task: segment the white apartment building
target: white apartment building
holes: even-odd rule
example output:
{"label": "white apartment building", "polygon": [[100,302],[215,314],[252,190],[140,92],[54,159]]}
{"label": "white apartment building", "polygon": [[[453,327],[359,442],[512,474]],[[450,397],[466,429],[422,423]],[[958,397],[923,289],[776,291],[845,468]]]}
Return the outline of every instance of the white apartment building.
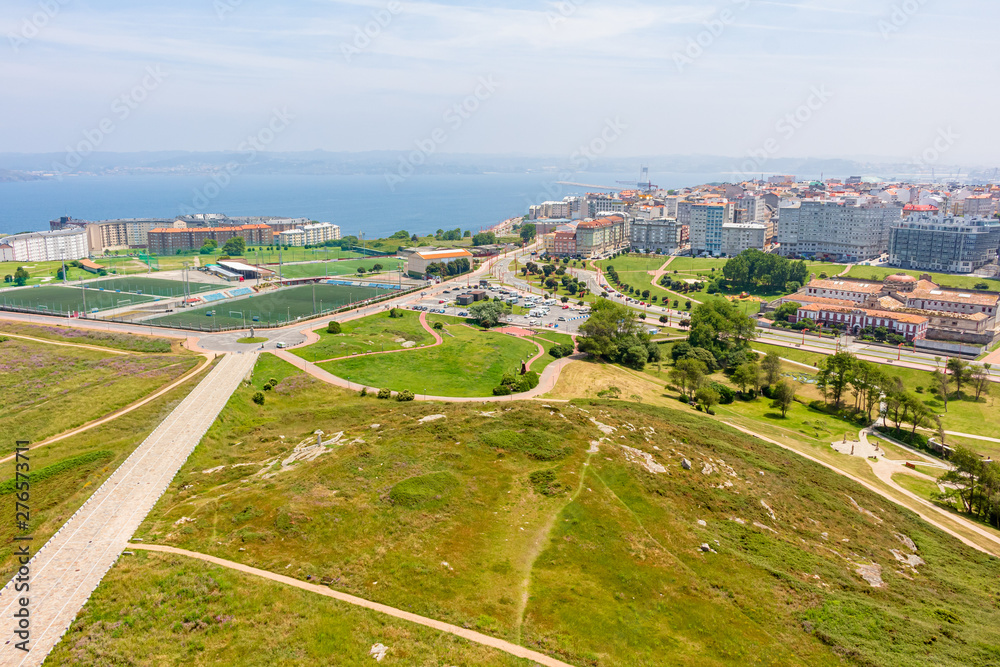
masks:
{"label": "white apartment building", "polygon": [[767,225],[760,223],[727,223],[722,225],[722,254],[733,257],[748,249],[764,250],[766,244],[767,230]]}
{"label": "white apartment building", "polygon": [[279,244],[285,246],[292,246],[301,247],[306,245],[305,238],[305,232],[301,229],[293,229],[280,232],[277,234]]}
{"label": "white apartment building", "polygon": [[588,212],[586,216],[594,219],[601,218],[614,214],[623,215],[629,212],[629,204],[622,200],[605,195],[588,195],[587,200],[587,208]]}
{"label": "white apartment building", "polygon": [[328,222],[323,222],[315,224],[309,224],[305,225],[300,228],[304,233],[304,244],[312,246],[322,244],[328,241],[337,240],[341,239],[341,231],[339,226]]}
{"label": "white apartment building", "polygon": [[734,203],[735,209],[735,215],[740,223],[760,223],[766,221],[769,216],[769,210],[762,196],[747,193],[737,198]]}
{"label": "white apartment building", "polygon": [[888,251],[889,228],[901,219],[902,210],[900,206],[870,203],[869,198],[849,197],[835,200],[784,201],[779,209],[778,239],[781,255],[789,257],[824,257],[841,261],[858,262],[876,258]]}
{"label": "white apartment building", "polygon": [[714,201],[716,202],[691,204],[690,213],[690,241],[692,256],[706,253],[716,256],[723,254],[723,225],[732,222],[734,209],[729,201]]}
{"label": "white apartment building", "polygon": [[3,237],[0,241],[0,261],[36,262],[43,261],[70,261],[89,257],[88,235],[84,228],[76,228],[56,231],[33,232]]}

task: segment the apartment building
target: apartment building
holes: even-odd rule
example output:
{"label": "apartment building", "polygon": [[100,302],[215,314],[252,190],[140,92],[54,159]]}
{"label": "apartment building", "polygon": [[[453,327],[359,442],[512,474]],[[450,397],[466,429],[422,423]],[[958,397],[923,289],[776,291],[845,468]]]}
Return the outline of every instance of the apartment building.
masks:
{"label": "apartment building", "polygon": [[593,194],[588,194],[586,199],[587,209],[587,217],[594,219],[600,218],[609,215],[623,215],[629,212],[630,204],[623,200],[609,195]]}
{"label": "apartment building", "polygon": [[783,203],[779,209],[778,238],[781,255],[791,257],[820,257],[849,262],[859,262],[879,257],[888,250],[889,228],[901,218],[901,207],[873,202],[865,198],[848,197],[842,199],[820,200],[793,200]]}
{"label": "apartment building", "polygon": [[691,205],[689,229],[692,255],[697,255],[706,253],[716,256],[723,254],[723,225],[732,222],[733,214],[733,208],[731,203],[727,201],[717,201],[715,202],[697,203]]}
{"label": "apartment building", "polygon": [[984,266],[997,261],[1000,244],[1000,220],[983,218],[934,216],[926,214],[915,214],[891,228],[889,239],[889,264],[900,268],[957,273],[971,273]]}
{"label": "apartment building", "polygon": [[267,224],[235,226],[231,227],[165,228],[154,229],[148,232],[149,250],[154,255],[171,255],[177,252],[198,249],[208,240],[214,240],[220,247],[231,238],[242,237],[248,246],[272,244],[273,232]]}
{"label": "apartment building", "polygon": [[987,194],[978,194],[976,195],[971,195],[964,199],[963,206],[963,213],[965,217],[982,217],[987,218],[995,216],[998,211],[998,200],[993,198]]}
{"label": "apartment building", "polygon": [[576,242],[577,254],[586,257],[594,257],[603,256],[627,247],[629,243],[629,222],[624,216],[614,215],[592,220],[586,220],[578,223],[576,231]]}
{"label": "apartment building", "polygon": [[660,217],[647,220],[639,219],[631,221],[629,234],[631,248],[637,252],[670,254],[683,246],[687,239],[687,228],[680,224],[676,218],[666,217]]}
{"label": "apartment building", "polygon": [[767,234],[767,225],[759,223],[727,223],[722,225],[721,250],[723,255],[733,257],[748,249],[765,250]]}
{"label": "apartment building", "polygon": [[0,261],[36,262],[45,261],[71,261],[89,257],[89,248],[86,230],[82,228],[68,228],[63,230],[22,233],[0,238]]}

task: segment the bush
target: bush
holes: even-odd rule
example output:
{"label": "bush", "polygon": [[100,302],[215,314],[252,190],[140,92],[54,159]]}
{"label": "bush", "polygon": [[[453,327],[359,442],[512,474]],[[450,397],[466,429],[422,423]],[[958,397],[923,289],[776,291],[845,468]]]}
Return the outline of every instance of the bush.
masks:
{"label": "bush", "polygon": [[441,330],[444,328],[444,324],[442,322],[438,321],[439,322],[434,322],[433,327],[433,329],[437,330]]}
{"label": "bush", "polygon": [[391,390],[387,388],[380,388],[377,394],[377,398],[385,400],[391,398]]}
{"label": "bush", "polygon": [[730,404],[734,402],[736,395],[736,391],[726,385],[714,381],[709,384],[709,387],[716,391],[719,396],[719,404]]}
{"label": "bush", "polygon": [[252,399],[254,403],[260,406],[264,404],[265,400],[265,396],[263,392],[257,392],[253,395]]}
{"label": "bush", "polygon": [[536,492],[546,496],[554,496],[564,492],[566,489],[561,483],[557,482],[555,472],[551,470],[543,470],[534,472],[529,475],[529,481]]}
{"label": "bush", "polygon": [[266,391],[270,391],[273,389],[273,385],[269,382],[268,382],[263,385],[263,390]]}
{"label": "bush", "polygon": [[529,391],[538,386],[540,377],[537,372],[530,371],[521,376],[517,386],[518,393]]}
{"label": "bush", "polygon": [[412,391],[406,390],[401,390],[397,392],[396,401],[403,402],[412,401],[416,398]]}
{"label": "bush", "polygon": [[335,321],[331,321],[328,323],[327,332],[329,334],[340,334],[342,330],[340,323]]}
{"label": "bush", "polygon": [[504,396],[511,395],[512,392],[510,386],[501,384],[493,389],[493,396]]}
{"label": "bush", "polygon": [[451,472],[437,472],[404,480],[397,484],[390,490],[389,499],[393,505],[413,509],[447,499],[460,484],[458,479]]}
{"label": "bush", "polygon": [[367,387],[362,387],[362,388],[359,394],[362,397],[366,397],[368,394]]}
{"label": "bush", "polygon": [[404,309],[396,308],[392,308],[389,312],[389,317],[394,319],[399,318],[403,318],[405,313]]}

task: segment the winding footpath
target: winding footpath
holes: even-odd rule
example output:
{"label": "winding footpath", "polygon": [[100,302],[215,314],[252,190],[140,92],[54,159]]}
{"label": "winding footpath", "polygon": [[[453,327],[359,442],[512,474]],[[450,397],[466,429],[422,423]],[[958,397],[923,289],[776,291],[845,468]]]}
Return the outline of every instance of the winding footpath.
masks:
{"label": "winding footpath", "polygon": [[[22,667],[40,665],[65,632],[108,570],[115,562],[135,531],[166,489],[185,461],[219,414],[233,392],[252,370],[257,354],[228,354],[145,440],[22,569],[30,572],[30,652],[21,651],[16,645],[25,638],[15,635],[12,623],[4,627],[0,636],[0,664]],[[15,591],[13,579],[0,593],[0,617],[12,620],[25,593]]]}
{"label": "winding footpath", "polygon": [[331,589],[325,586],[313,584],[279,574],[208,555],[167,546],[144,544],[128,544],[129,549],[143,550],[184,556],[287,585],[423,626],[460,637],[469,641],[500,650],[517,657],[527,659],[548,667],[572,667],[571,665],[519,645],[486,635],[464,628],[418,615]]}

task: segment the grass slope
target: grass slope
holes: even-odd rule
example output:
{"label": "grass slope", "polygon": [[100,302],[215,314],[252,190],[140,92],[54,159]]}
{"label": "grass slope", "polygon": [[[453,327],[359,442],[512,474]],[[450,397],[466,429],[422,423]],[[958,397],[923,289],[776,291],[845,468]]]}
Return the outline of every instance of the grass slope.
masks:
{"label": "grass slope", "polygon": [[355,666],[376,664],[368,651],[378,642],[390,648],[382,664],[433,667],[444,665],[483,665],[489,667],[527,667],[531,662],[436,631],[287,586],[184,557],[138,551],[135,556],[125,556],[112,569],[48,659],[54,665],[199,665],[250,667],[324,665]]}
{"label": "grass slope", "polygon": [[412,311],[403,311],[403,318],[390,318],[387,312],[343,323],[341,334],[328,334],[325,329],[317,330],[321,340],[314,344],[292,351],[298,356],[312,362],[351,356],[357,354],[375,351],[404,349],[403,342],[413,342],[420,346],[433,343],[434,339],[421,325],[419,321],[420,313]]}
{"label": "grass slope", "polygon": [[138,400],[186,373],[198,363],[197,357],[173,355],[124,355],[64,346],[57,346],[20,339],[11,338],[0,344],[0,430],[9,440],[22,439],[36,442],[86,423]]}
{"label": "grass slope", "polygon": [[[297,577],[326,577],[334,588],[523,643],[579,665],[990,665],[1000,658],[1000,587],[996,582],[996,561],[965,546],[880,497],[823,468],[693,414],[634,403],[581,401],[549,407],[534,402],[497,406],[485,415],[482,406],[399,404],[363,399],[315,382],[290,368],[261,409],[249,401],[256,386],[240,388],[142,527],[137,536],[223,557]],[[316,429],[344,435],[318,458],[278,467],[297,443],[310,441]],[[915,570],[897,563],[890,550],[908,552],[895,533],[912,537],[925,564]],[[872,588],[857,573],[860,564],[879,564],[885,588]],[[647,473],[623,444],[650,455],[667,472]],[[530,475],[550,470],[544,496]],[[422,424],[421,417],[437,413],[446,417]],[[274,369],[255,372],[254,385]],[[692,471],[682,469],[681,458],[693,461]],[[702,553],[703,542],[718,553]],[[175,526],[184,515],[195,521]]]}

